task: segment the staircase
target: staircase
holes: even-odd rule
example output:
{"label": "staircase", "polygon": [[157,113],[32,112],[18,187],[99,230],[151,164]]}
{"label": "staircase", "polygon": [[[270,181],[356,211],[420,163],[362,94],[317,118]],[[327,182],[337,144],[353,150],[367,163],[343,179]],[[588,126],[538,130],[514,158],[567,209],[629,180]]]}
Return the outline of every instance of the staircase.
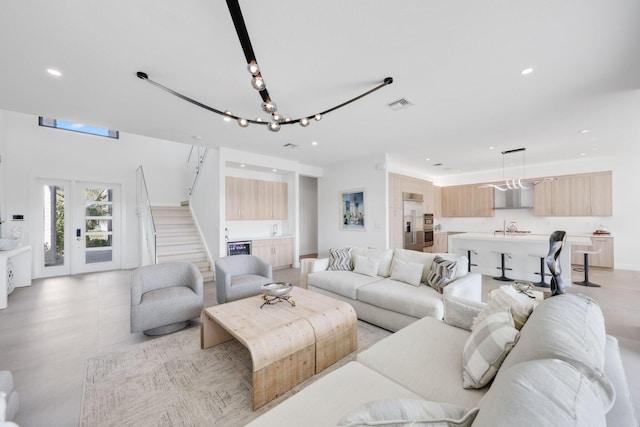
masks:
{"label": "staircase", "polygon": [[213,272],[205,251],[204,246],[188,206],[172,207],[159,206],[151,208],[156,230],[156,251],[158,263],[177,261],[186,261],[195,264],[201,272],[205,282],[213,280]]}

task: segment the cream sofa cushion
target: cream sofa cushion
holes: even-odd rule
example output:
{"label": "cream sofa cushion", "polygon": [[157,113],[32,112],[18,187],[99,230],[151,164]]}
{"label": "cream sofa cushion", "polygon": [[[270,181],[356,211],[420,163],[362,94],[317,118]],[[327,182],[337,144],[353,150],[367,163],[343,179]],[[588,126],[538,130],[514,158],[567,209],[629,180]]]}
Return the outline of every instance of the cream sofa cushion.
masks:
{"label": "cream sofa cushion", "polygon": [[353,260],[353,269],[354,273],[363,274],[368,276],[375,277],[378,275],[379,262],[377,259],[355,254],[352,258]]}
{"label": "cream sofa cushion", "polygon": [[406,261],[398,259],[393,260],[391,274],[390,278],[394,280],[406,283],[415,286],[419,286],[423,275],[424,268],[424,264]]}
{"label": "cream sofa cushion", "polygon": [[373,277],[355,273],[351,271],[335,271],[327,270],[310,273],[307,278],[308,285],[317,287],[351,299],[357,299],[357,291],[359,287],[383,280],[380,276]]}
{"label": "cream sofa cushion", "polygon": [[479,403],[480,410],[474,422],[474,427],[565,427],[569,426],[590,427],[602,427],[607,425],[605,418],[606,411],[596,390],[588,386],[589,382],[582,373],[569,364],[556,359],[544,359],[521,363],[501,372],[500,377],[495,379],[489,390]]}
{"label": "cream sofa cushion", "polygon": [[432,288],[425,286],[415,286],[388,278],[368,285],[359,287],[357,291],[357,299],[362,302],[378,307],[415,317],[420,318],[427,316],[442,319],[444,315],[444,307],[441,295]]}
{"label": "cream sofa cushion", "polygon": [[405,261],[420,263],[424,264],[425,266],[421,280],[422,283],[426,283],[428,275],[430,271],[432,263],[436,256],[439,256],[447,260],[456,262],[455,278],[459,278],[465,276],[468,272],[468,260],[466,256],[448,253],[429,253],[397,248],[394,251],[394,260],[399,259]]}
{"label": "cream sofa cushion", "polygon": [[356,362],[350,362],[344,366],[312,383],[277,406],[250,423],[247,427],[318,427],[335,426],[344,415],[350,413],[365,403],[379,399],[394,398],[419,398],[419,396],[384,376]]}
{"label": "cream sofa cushion", "polygon": [[470,408],[475,407],[488,389],[463,389],[462,384],[462,350],[470,334],[468,331],[450,326],[437,319],[425,317],[400,330],[375,344],[369,349],[359,353],[356,360],[402,385],[425,399]]}
{"label": "cream sofa cushion", "polygon": [[394,253],[392,249],[388,249],[384,250],[373,248],[351,247],[351,251],[352,255],[358,255],[378,260],[379,263],[377,275],[384,277],[389,277],[391,273],[391,266]]}

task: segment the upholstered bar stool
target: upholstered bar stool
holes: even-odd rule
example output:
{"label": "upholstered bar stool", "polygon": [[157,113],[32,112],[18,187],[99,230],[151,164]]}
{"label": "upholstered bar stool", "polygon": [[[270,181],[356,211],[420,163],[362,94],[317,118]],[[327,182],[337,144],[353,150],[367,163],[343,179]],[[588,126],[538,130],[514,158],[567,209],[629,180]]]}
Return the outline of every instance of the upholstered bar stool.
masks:
{"label": "upholstered bar stool", "polygon": [[584,254],[584,281],[580,282],[574,282],[574,284],[583,286],[594,287],[601,287],[601,285],[590,282],[589,277],[589,255],[593,255],[601,253],[601,249],[594,249],[592,250],[576,250],[575,253],[580,253]]}
{"label": "upholstered bar stool", "polygon": [[500,254],[501,258],[501,265],[495,268],[497,268],[501,270],[501,275],[497,277],[493,277],[494,280],[504,281],[508,281],[509,282],[514,281],[514,279],[510,278],[505,275],[505,271],[508,270],[512,270],[511,268],[507,268],[505,265],[505,257],[508,257],[510,260],[512,257],[511,253],[507,252],[496,251],[492,251],[493,253]]}
{"label": "upholstered bar stool", "polygon": [[474,249],[464,248],[460,248],[461,251],[466,252],[468,260],[468,272],[471,272],[471,267],[473,266],[477,266],[477,264],[473,264],[471,254],[478,255],[478,251]]}
{"label": "upholstered bar stool", "polygon": [[542,255],[538,254],[529,254],[530,258],[531,257],[539,258],[540,262],[540,272],[536,272],[535,274],[537,274],[541,276],[540,282],[534,283],[534,286],[548,288],[550,288],[550,284],[546,283],[545,278],[545,260],[547,255],[546,254]]}

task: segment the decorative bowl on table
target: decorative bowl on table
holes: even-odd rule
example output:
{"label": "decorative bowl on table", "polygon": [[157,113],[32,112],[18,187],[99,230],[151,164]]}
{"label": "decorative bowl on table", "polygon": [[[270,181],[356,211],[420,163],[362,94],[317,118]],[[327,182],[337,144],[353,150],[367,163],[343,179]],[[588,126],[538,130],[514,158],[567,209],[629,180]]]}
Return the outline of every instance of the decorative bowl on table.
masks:
{"label": "decorative bowl on table", "polygon": [[285,295],[290,292],[293,286],[291,283],[279,282],[275,282],[277,283],[273,283],[262,285],[261,289],[264,294],[269,296],[276,297],[281,297]]}

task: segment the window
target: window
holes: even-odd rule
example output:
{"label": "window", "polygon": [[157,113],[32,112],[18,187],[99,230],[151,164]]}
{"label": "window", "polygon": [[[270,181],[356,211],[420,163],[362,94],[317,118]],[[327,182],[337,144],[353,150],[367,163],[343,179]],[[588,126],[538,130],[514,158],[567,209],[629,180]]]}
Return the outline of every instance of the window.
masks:
{"label": "window", "polygon": [[39,117],[39,125],[41,126],[54,128],[67,130],[77,132],[94,135],[118,139],[119,137],[119,132],[115,130],[77,123],[63,120],[45,117]]}

